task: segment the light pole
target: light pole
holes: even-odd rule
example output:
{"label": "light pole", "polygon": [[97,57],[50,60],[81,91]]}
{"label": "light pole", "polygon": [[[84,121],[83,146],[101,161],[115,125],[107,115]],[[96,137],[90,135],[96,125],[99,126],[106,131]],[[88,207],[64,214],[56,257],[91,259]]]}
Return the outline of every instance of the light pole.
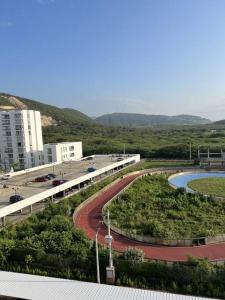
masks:
{"label": "light pole", "polygon": [[190,162],[192,159],[192,144],[190,142]]}
{"label": "light pole", "polygon": [[95,238],[96,254],[96,261],[97,277],[97,283],[101,284],[100,283],[100,277],[99,264],[99,260],[98,245],[98,233],[100,228],[99,227],[96,233]]}
{"label": "light pole", "polygon": [[110,228],[110,224],[109,211],[108,209],[107,216],[108,229],[108,233],[105,237],[107,244],[108,242],[109,254],[109,265],[110,266],[106,267],[106,283],[109,284],[114,284],[115,282],[115,269],[113,265],[112,248],[112,243],[113,237],[111,235]]}
{"label": "light pole", "polygon": [[20,188],[16,187],[11,188],[13,189],[15,193],[15,197],[17,194],[17,190],[20,190],[18,189]]}

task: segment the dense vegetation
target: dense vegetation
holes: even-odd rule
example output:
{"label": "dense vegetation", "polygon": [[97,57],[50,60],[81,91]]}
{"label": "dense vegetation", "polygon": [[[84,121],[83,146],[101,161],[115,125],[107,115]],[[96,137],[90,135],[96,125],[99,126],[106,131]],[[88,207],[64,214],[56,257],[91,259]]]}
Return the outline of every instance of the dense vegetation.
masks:
{"label": "dense vegetation", "polygon": [[193,180],[188,183],[188,187],[189,187],[193,190],[201,193],[206,195],[210,195],[214,196],[223,197],[225,198],[225,178],[212,177],[210,178],[204,178]]}
{"label": "dense vegetation", "polygon": [[[72,279],[87,280],[96,282],[95,261],[95,248],[93,242],[88,240],[83,232],[73,227],[72,216],[74,209],[84,200],[110,182],[122,174],[135,169],[161,165],[164,163],[150,162],[146,161],[128,169],[119,174],[113,176],[94,186],[92,186],[78,194],[57,204],[50,204],[44,211],[32,216],[27,220],[20,224],[6,227],[0,234],[0,260],[1,270],[8,270],[16,272],[20,272]],[[196,260],[192,258],[185,264],[175,264],[171,266],[159,262],[143,261],[143,256],[140,251],[129,249],[122,255],[114,254],[114,262],[116,269],[116,284],[119,285],[181,293],[224,298],[225,296],[225,287],[224,283],[225,273],[225,266],[214,266],[206,260]],[[99,248],[100,262],[101,282],[105,282],[105,268],[108,263],[108,252],[102,247]],[[167,162],[167,166],[172,165],[172,162]]]}
{"label": "dense vegetation", "polygon": [[[17,99],[23,103],[30,109],[36,110],[40,111],[42,115],[50,116],[55,120],[57,121],[58,125],[70,124],[77,125],[75,124],[80,124],[93,123],[93,121],[86,115],[77,110],[73,109],[61,108],[36,101],[29,99],[16,96]],[[11,95],[3,93],[0,93],[0,105],[10,105],[10,104],[5,97],[9,97],[13,95]]]}
{"label": "dense vegetation", "polygon": [[218,201],[211,198],[206,198],[200,195],[188,193],[181,189],[175,190],[169,187],[166,175],[150,175],[136,181],[133,185],[112,202],[109,207],[112,223],[118,227],[136,234],[147,235],[155,237],[160,237],[172,239],[181,238],[186,238],[212,236],[225,232],[224,226],[225,222],[225,200]]}
{"label": "dense vegetation", "polygon": [[159,129],[155,129],[143,128],[141,129],[125,127],[111,127],[89,124],[81,124],[77,125],[68,125],[49,127],[44,128],[43,133],[45,142],[56,142],[82,140],[83,144],[84,153],[88,155],[94,153],[98,154],[107,153],[122,153],[124,150],[124,145],[127,153],[140,153],[143,158],[177,159],[189,159],[190,155],[189,148],[191,141],[192,145],[192,158],[196,160],[198,147],[200,145],[202,151],[206,151],[209,146],[212,151],[219,151],[224,148],[225,127],[217,127],[216,132],[214,131],[207,125],[196,127],[182,127]]}
{"label": "dense vegetation", "polygon": [[[211,124],[207,125],[185,126],[178,126],[159,128],[155,129],[147,128],[117,127],[104,126],[96,123],[87,116],[78,111],[71,109],[62,109],[26,98],[16,97],[28,106],[28,108],[40,110],[43,115],[50,116],[57,121],[58,126],[51,126],[43,128],[44,143],[81,140],[83,143],[84,154],[122,153],[125,145],[126,152],[133,153],[141,153],[143,158],[158,158],[181,159],[189,159],[189,144],[192,143],[192,158],[196,159],[198,146],[202,146],[201,150],[206,150],[209,146],[213,151],[219,150],[224,147],[225,128],[224,124],[220,125]],[[11,97],[8,94],[0,93],[0,105],[9,105],[5,97]]]}
{"label": "dense vegetation", "polygon": [[196,116],[188,115],[166,116],[168,115],[150,115],[130,113],[113,113],[111,114],[106,114],[96,118],[96,122],[97,121],[105,125],[122,126],[145,127],[156,127],[172,125],[187,125],[202,124],[206,124],[210,123],[210,120]]}

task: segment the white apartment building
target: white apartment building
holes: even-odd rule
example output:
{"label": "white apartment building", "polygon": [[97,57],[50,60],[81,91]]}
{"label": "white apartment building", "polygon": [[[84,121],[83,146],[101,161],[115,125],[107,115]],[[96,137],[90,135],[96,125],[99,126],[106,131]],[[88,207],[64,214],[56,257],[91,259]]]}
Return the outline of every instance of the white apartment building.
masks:
{"label": "white apartment building", "polygon": [[26,110],[12,110],[10,111],[0,111],[0,163],[2,167],[8,170],[13,164],[17,164],[20,169],[30,168],[36,166],[43,164],[43,143],[41,121],[40,111]]}
{"label": "white apartment building", "polygon": [[64,142],[66,143],[61,143],[45,144],[44,147],[44,163],[47,164],[51,163],[75,160],[79,159],[83,157],[82,142]]}

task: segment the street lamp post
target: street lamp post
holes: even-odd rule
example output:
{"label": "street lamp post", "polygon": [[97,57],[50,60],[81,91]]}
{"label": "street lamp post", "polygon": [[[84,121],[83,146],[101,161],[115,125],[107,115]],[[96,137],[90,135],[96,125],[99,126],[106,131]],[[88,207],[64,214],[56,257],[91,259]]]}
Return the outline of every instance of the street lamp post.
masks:
{"label": "street lamp post", "polygon": [[190,150],[190,162],[192,159],[192,146],[191,142],[189,146]]}
{"label": "street lamp post", "polygon": [[101,284],[100,283],[100,275],[99,264],[99,260],[98,245],[98,233],[100,228],[99,227],[96,233],[95,239],[96,253],[96,261],[97,277],[97,283]]}
{"label": "street lamp post", "polygon": [[13,189],[15,193],[15,197],[17,194],[17,190],[20,190],[18,189],[20,188],[16,187],[11,188]]}
{"label": "street lamp post", "polygon": [[115,282],[115,269],[113,265],[112,249],[112,245],[113,237],[112,238],[110,230],[110,226],[109,209],[107,213],[108,232],[108,233],[105,237],[107,244],[108,242],[109,254],[109,265],[110,266],[106,267],[106,283],[109,284],[114,284]]}

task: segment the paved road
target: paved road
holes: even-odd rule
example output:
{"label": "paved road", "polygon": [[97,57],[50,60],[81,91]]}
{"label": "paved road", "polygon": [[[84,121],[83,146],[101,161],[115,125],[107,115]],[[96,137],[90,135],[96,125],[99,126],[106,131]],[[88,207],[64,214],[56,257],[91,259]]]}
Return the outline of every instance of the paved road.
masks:
{"label": "paved road", "polygon": [[[207,258],[211,261],[225,260],[225,243],[188,247],[171,247],[150,245],[143,243],[131,240],[112,231],[113,241],[113,249],[119,252],[124,252],[129,246],[138,248],[143,250],[145,254],[145,258],[152,259],[174,262],[177,261],[187,261],[188,254],[199,258],[209,257]],[[78,212],[74,221],[75,226],[84,230],[89,238],[94,240],[97,228],[100,228],[99,232],[98,239],[101,244],[105,244],[105,236],[107,233],[105,225],[101,223],[102,217],[101,213],[104,205],[106,203],[119,192],[130,183],[139,175],[132,175],[122,179],[107,190],[95,198]]]}

